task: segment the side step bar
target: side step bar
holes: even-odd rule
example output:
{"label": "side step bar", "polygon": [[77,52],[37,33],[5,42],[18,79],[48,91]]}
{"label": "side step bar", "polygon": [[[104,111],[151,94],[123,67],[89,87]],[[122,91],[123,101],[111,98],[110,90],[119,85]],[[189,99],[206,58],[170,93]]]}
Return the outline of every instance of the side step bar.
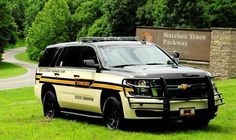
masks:
{"label": "side step bar", "polygon": [[64,114],[68,114],[73,115],[86,117],[98,119],[100,119],[104,118],[100,115],[92,115],[80,113],[68,111],[59,111]]}

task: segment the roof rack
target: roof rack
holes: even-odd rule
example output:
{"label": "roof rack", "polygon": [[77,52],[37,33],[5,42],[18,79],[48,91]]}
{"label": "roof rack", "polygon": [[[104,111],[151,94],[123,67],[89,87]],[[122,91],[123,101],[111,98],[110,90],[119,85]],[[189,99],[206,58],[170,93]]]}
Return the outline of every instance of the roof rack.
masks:
{"label": "roof rack", "polygon": [[139,41],[141,40],[137,37],[83,37],[79,39],[80,42],[87,43],[97,42],[108,41]]}

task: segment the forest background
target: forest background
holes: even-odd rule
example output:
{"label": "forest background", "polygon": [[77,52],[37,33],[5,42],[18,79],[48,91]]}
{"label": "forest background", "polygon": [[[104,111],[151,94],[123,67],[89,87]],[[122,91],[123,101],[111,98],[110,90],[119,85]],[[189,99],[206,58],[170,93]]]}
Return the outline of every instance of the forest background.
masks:
{"label": "forest background", "polygon": [[76,41],[81,37],[92,36],[135,36],[135,31],[137,26],[169,27],[176,28],[210,28],[215,27],[236,28],[236,0],[150,0],[71,0],[0,0],[0,62],[4,49],[10,44],[15,44],[17,40],[21,39],[25,40],[27,48],[28,55],[31,60],[39,60],[44,50],[47,45],[61,42]]}

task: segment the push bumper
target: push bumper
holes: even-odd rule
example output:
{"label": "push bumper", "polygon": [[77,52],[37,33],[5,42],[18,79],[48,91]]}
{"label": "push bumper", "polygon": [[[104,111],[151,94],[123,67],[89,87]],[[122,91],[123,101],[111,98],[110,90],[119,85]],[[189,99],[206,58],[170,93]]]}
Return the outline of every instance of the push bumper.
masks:
{"label": "push bumper", "polygon": [[[206,117],[210,119],[213,119],[216,115],[217,110],[220,105],[224,104],[223,98],[220,93],[216,92],[212,86],[210,77],[205,77],[206,88],[207,90],[206,95],[208,96],[204,97],[194,97],[182,98],[184,99],[179,98],[176,100],[171,98],[168,91],[169,91],[168,86],[165,79],[164,78],[156,79],[161,81],[161,83],[160,84],[163,92],[162,97],[157,97],[137,96],[133,96],[128,93],[128,91],[126,91],[127,87],[125,83],[125,81],[130,79],[124,79],[123,82],[124,91],[124,95],[126,99],[123,103],[124,115],[126,119],[161,119],[165,120],[174,119],[181,119],[185,117]],[[181,110],[188,111],[193,111],[194,115],[190,114],[191,115],[185,115],[181,114]],[[141,80],[139,79],[134,79],[137,80]],[[147,79],[150,80],[154,80],[152,79]],[[128,107],[124,107],[125,106],[130,106]],[[154,87],[149,87],[152,88]]]}

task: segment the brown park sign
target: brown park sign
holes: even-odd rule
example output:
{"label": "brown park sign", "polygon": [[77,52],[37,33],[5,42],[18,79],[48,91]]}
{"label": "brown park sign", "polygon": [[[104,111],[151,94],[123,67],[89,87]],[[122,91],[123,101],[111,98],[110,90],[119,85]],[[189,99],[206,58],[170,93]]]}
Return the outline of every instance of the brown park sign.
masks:
{"label": "brown park sign", "polygon": [[142,27],[138,27],[136,30],[136,34],[139,38],[147,40],[147,41],[155,43],[166,51],[171,54],[174,50],[175,51],[179,52],[181,56],[179,57],[182,59],[188,60],[209,61],[210,54],[211,36],[211,30],[201,30],[181,29],[172,29],[164,28]]}

